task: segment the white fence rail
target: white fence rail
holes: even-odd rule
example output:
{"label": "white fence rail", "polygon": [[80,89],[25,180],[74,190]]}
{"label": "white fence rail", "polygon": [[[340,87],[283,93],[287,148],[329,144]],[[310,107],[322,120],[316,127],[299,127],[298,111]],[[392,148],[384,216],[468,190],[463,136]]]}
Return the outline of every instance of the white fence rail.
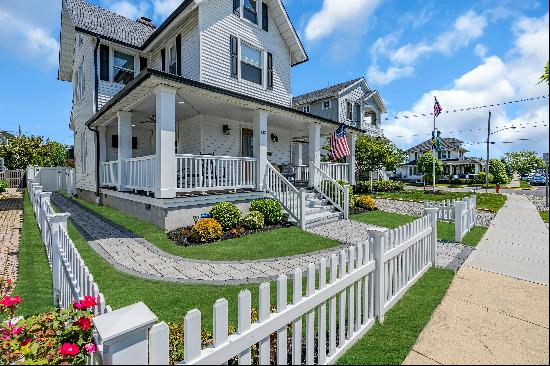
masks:
{"label": "white fence rail", "polygon": [[347,182],[349,182],[349,164],[345,163],[323,163],[323,161],[320,165],[321,170],[328,174],[332,179]]}
{"label": "white fence rail", "polygon": [[7,188],[19,188],[22,186],[24,174],[24,170],[7,170],[0,172],[0,181],[5,181],[7,184]]}
{"label": "white fence rail", "polygon": [[309,167],[306,165],[297,165],[299,166],[295,166],[295,180],[304,182],[305,181],[307,182],[309,179]]}
{"label": "white fence rail", "polygon": [[182,192],[204,191],[238,189],[250,189],[255,188],[257,183],[256,176],[256,159],[244,157],[228,157],[193,155],[185,155],[177,154],[176,159],[177,182],[176,187],[177,191]]}
{"label": "white fence rail", "polygon": [[[42,167],[28,166],[26,173],[27,182],[35,183],[40,186],[44,192],[62,192],[72,196],[76,195],[76,182],[75,171],[73,168],[63,167]],[[27,184],[29,188],[31,187]]]}
{"label": "white fence rail", "polygon": [[146,191],[147,193],[155,191],[155,169],[156,157],[154,156],[148,156],[136,158],[128,159],[124,161],[124,165],[126,181],[124,185],[127,189]]}
{"label": "white fence rail", "polygon": [[300,227],[304,228],[305,224],[305,197],[303,191],[299,190],[293,185],[279,172],[278,172],[268,161],[264,178],[264,187],[266,191],[275,197],[294,220],[298,223]]}
{"label": "white fence rail", "polygon": [[436,201],[424,201],[424,208],[438,208],[438,220],[455,223],[455,241],[460,242],[467,233],[476,225],[477,217],[477,195],[472,195],[472,196],[461,199],[434,202]]}
{"label": "white fence rail", "polygon": [[28,192],[46,250],[49,263],[52,270],[53,284],[53,304],[59,308],[66,309],[70,307],[73,302],[85,296],[91,296],[97,299],[98,304],[92,309],[95,315],[104,314],[111,310],[105,303],[104,297],[99,291],[98,287],[80,255],[68,235],[67,225],[68,213],[55,214],[50,202],[51,192],[44,192],[42,187],[28,178]]}
{"label": "white fence rail", "polygon": [[108,162],[102,162],[100,165],[100,185],[104,187],[116,187],[119,185],[118,172],[118,161],[110,161]]}
{"label": "white fence rail", "polygon": [[343,186],[318,167],[313,164],[315,180],[314,178],[314,188],[324,197],[329,201],[340,211],[344,213],[344,219],[348,219],[349,215],[349,190],[348,186]]}
{"label": "white fence rail", "polygon": [[[318,265],[309,264],[304,277],[301,269],[295,269],[290,280],[284,275],[280,275],[274,283],[260,284],[258,296],[258,322],[252,323],[251,312],[253,301],[251,292],[245,289],[239,293],[237,303],[237,332],[229,335],[229,313],[230,305],[226,299],[220,299],[213,304],[213,346],[202,349],[202,313],[196,309],[188,312],[184,319],[184,359],[181,365],[206,364],[233,364],[236,360],[240,365],[255,364],[332,364],[372,327],[377,317],[382,323],[385,315],[430,266],[435,266],[435,254],[437,231],[437,208],[427,208],[429,215],[403,227],[389,231],[371,231],[363,244],[349,247],[328,260],[323,258]],[[136,332],[135,321],[127,325],[127,331],[117,326],[118,336],[110,348],[116,351],[106,355],[101,343],[99,355],[103,362],[112,364],[131,363],[167,364],[169,355],[169,330],[165,323],[143,326]],[[143,309],[142,303],[94,319],[96,323],[103,324],[108,322],[120,324],[120,319],[134,319],[133,314],[142,317],[141,325],[156,317]],[[271,285],[276,287],[276,304],[271,303]],[[287,296],[292,285],[292,300],[290,305]],[[101,340],[103,330],[98,328],[98,339]]]}

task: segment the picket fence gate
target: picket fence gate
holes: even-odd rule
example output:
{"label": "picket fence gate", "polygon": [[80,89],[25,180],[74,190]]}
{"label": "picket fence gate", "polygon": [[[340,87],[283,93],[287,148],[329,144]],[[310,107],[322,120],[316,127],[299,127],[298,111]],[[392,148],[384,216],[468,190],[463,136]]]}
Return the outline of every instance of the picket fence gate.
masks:
{"label": "picket fence gate", "polygon": [[26,173],[26,179],[32,183],[36,183],[42,187],[44,192],[61,192],[72,196],[76,195],[76,182],[75,171],[73,168],[63,167],[42,167],[28,166]]}
{"label": "picket fence gate", "polygon": [[102,315],[112,310],[105,303],[104,298],[78,251],[69,237],[67,227],[67,220],[70,214],[66,213],[55,213],[50,202],[51,192],[44,192],[43,187],[34,182],[30,177],[27,181],[28,192],[47,255],[49,264],[52,271],[53,295],[53,303],[57,308],[68,309],[74,301],[81,299],[85,296],[91,296],[97,299],[98,303],[92,310],[95,315]]}
{"label": "picket fence gate", "polygon": [[0,172],[0,181],[5,181],[7,184],[7,188],[20,188],[24,180],[23,181],[24,174],[24,170],[6,170]]}
{"label": "picket fence gate", "polygon": [[[431,266],[435,266],[437,227],[437,208],[427,208],[428,215],[395,230],[371,231],[363,244],[351,246],[315,265],[308,264],[305,274],[305,295],[303,289],[304,275],[299,267],[291,275],[292,301],[287,298],[289,278],[281,274],[275,282],[276,300],[274,313],[271,302],[271,284],[267,282],[259,286],[259,320],[254,324],[251,320],[252,296],[250,290],[243,290],[238,294],[237,308],[238,320],[236,334],[229,334],[229,302],[222,298],[213,303],[213,346],[203,349],[201,345],[202,319],[200,310],[191,310],[184,316],[184,360],[179,364],[226,364],[235,358],[240,365],[253,364],[332,364],[371,328],[377,318],[383,323],[384,315]],[[96,318],[97,342],[99,346],[96,362],[104,364],[167,364],[169,360],[169,328],[164,322],[156,323],[156,317],[142,302]]]}
{"label": "picket fence gate", "polygon": [[477,196],[475,195],[461,199],[457,199],[441,201],[424,201],[424,209],[431,208],[437,208],[438,210],[437,216],[440,221],[450,222],[455,224],[455,241],[460,242],[469,231],[476,225],[477,219]]}

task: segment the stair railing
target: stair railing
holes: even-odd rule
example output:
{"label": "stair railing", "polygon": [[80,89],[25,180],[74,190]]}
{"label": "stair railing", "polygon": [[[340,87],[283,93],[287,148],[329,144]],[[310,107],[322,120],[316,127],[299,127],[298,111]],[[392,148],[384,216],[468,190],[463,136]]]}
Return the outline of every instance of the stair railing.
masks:
{"label": "stair railing", "polygon": [[264,178],[264,186],[265,190],[278,200],[291,217],[295,219],[300,227],[304,229],[306,224],[305,219],[305,196],[304,191],[299,190],[295,187],[279,172],[267,161],[267,167]]}
{"label": "stair railing", "polygon": [[349,219],[349,189],[347,185],[342,185],[340,184],[317,166],[313,163],[314,177],[314,188],[326,199],[344,214],[344,219]]}

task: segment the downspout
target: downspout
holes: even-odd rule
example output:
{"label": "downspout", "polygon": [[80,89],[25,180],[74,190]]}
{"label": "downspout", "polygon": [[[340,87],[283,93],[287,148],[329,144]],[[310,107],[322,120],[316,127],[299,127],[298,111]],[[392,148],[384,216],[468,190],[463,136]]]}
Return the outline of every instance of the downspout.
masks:
{"label": "downspout", "polygon": [[[100,148],[99,133],[97,129],[93,129],[89,126],[87,126],[88,129],[94,132],[95,140],[94,138],[95,144],[96,160],[95,158],[96,165],[95,170],[96,192],[96,204],[99,205],[101,204],[100,189],[100,179],[99,175],[100,167]],[[94,50],[94,115],[98,110],[98,66],[97,55],[100,43],[99,36],[96,39],[96,44]]]}

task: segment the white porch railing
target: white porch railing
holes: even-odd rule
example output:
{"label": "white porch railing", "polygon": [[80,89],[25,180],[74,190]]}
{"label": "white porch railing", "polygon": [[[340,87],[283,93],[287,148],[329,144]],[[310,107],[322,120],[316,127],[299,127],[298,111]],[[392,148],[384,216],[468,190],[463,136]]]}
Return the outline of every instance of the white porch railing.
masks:
{"label": "white porch railing", "polygon": [[177,175],[176,190],[180,192],[207,191],[237,189],[250,189],[255,188],[257,183],[256,176],[256,168],[257,160],[253,158],[241,157],[231,157],[188,155],[177,154],[176,157],[176,167]]}
{"label": "white porch railing", "polygon": [[333,179],[342,181],[349,182],[349,164],[345,163],[330,163],[322,162],[320,165],[321,170],[327,174]]}
{"label": "white porch railing", "polygon": [[118,161],[112,161],[108,162],[102,162],[100,165],[101,172],[100,177],[100,182],[101,186],[106,187],[115,187],[119,185],[118,178]]}
{"label": "white porch railing", "polygon": [[153,154],[152,156],[139,157],[125,160],[125,171],[126,181],[124,186],[128,189],[146,191],[147,193],[155,191],[155,166],[156,158]]}
{"label": "white porch railing", "polygon": [[308,181],[309,179],[309,167],[306,165],[297,165],[299,166],[295,166],[295,180],[298,181]]}
{"label": "white porch railing", "polygon": [[313,165],[315,171],[314,188],[324,197],[329,201],[340,211],[344,213],[344,219],[348,219],[349,215],[349,191],[348,186],[343,186],[318,167]]}
{"label": "white porch railing", "polygon": [[282,205],[292,218],[294,218],[303,229],[305,225],[305,197],[302,191],[300,191],[293,185],[267,161],[267,166],[264,181],[264,186],[267,192],[273,195],[276,199],[280,201]]}

